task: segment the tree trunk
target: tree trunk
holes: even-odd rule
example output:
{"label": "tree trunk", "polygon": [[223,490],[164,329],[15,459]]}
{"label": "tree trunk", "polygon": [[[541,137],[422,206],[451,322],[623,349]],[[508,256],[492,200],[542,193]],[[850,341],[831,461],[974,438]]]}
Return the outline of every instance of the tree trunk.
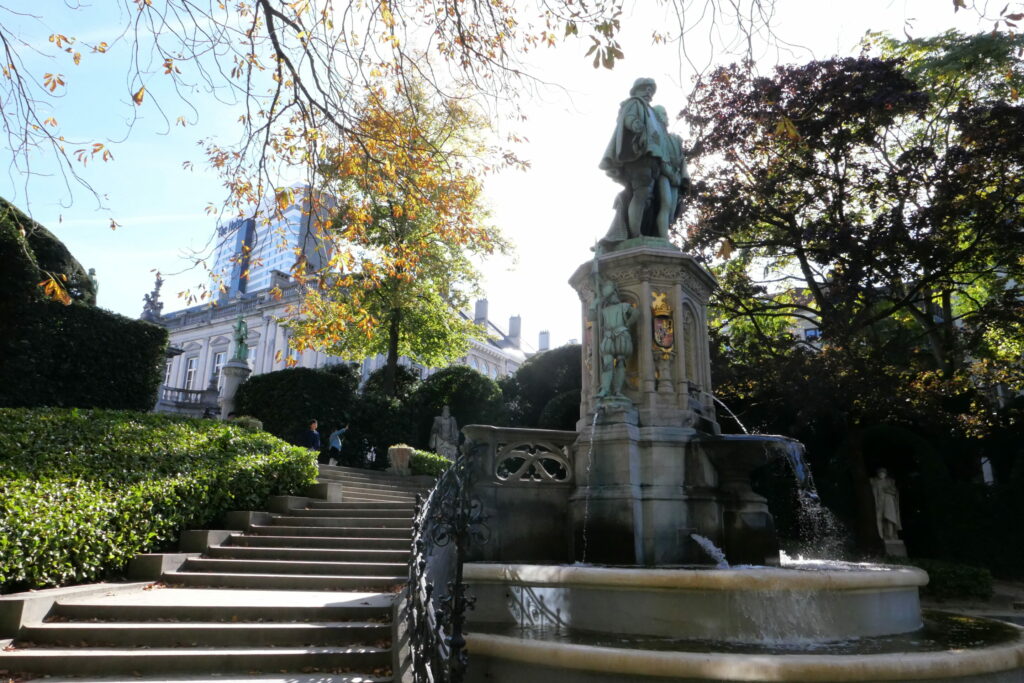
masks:
{"label": "tree trunk", "polygon": [[396,395],[396,378],[399,354],[398,353],[401,316],[401,311],[398,309],[392,309],[389,322],[388,339],[388,346],[383,385],[383,390],[386,396],[393,397]]}

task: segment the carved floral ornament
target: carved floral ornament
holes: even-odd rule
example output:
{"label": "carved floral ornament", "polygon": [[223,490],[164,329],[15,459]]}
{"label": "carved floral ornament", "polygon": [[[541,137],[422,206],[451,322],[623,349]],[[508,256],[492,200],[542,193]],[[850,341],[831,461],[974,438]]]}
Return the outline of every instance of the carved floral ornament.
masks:
{"label": "carved floral ornament", "polygon": [[494,477],[501,482],[538,483],[567,483],[571,478],[572,468],[563,448],[544,442],[514,442],[507,444],[499,444],[496,455]]}

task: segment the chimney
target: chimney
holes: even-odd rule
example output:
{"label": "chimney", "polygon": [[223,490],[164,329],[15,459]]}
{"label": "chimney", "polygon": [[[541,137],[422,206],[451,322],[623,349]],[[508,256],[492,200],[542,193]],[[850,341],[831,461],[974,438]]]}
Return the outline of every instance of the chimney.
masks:
{"label": "chimney", "polygon": [[507,336],[509,341],[515,348],[519,348],[521,344],[521,317],[517,315],[510,317]]}
{"label": "chimney", "polygon": [[488,303],[487,299],[480,299],[476,301],[475,308],[474,323],[482,326],[486,326],[488,318]]}
{"label": "chimney", "polygon": [[550,349],[550,334],[548,330],[544,330],[539,333],[538,344],[538,352],[542,352],[546,351]]}

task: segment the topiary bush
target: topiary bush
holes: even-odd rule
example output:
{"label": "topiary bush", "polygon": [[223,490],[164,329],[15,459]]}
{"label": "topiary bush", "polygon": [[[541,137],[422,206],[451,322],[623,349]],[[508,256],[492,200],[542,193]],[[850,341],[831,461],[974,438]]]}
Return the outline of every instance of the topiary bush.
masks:
{"label": "topiary bush", "polygon": [[[82,267],[55,236],[0,198],[0,321],[0,407],[54,406],[146,410],[153,408],[164,368],[168,332],[162,327],[111,313],[95,307],[95,288]],[[52,276],[61,280],[72,300],[69,306],[45,298],[38,283]]]}
{"label": "topiary bush", "polygon": [[412,475],[426,475],[438,477],[452,465],[451,461],[441,456],[431,452],[417,449],[413,449],[412,455],[410,459],[410,470]]}
{"label": "topiary bush", "polygon": [[291,368],[249,377],[239,388],[235,398],[235,411],[239,414],[249,415],[261,421],[265,430],[293,444],[298,444],[311,419],[318,419],[323,449],[327,448],[327,434],[351,421],[355,410],[356,394],[352,382],[333,371],[305,368]]}
{"label": "topiary bush", "polygon": [[[582,366],[581,345],[570,344],[535,355],[522,364],[514,374],[501,380],[501,386],[509,411],[511,424],[522,427],[558,429],[575,429],[575,423],[579,416],[579,394],[582,384]],[[574,400],[576,404],[574,416],[572,405]]]}
{"label": "topiary bush", "polygon": [[44,406],[115,409],[145,411],[153,408],[165,367],[168,332],[160,326],[131,319],[77,302],[67,306],[51,301],[41,301],[20,308],[11,325],[8,335],[0,339],[0,407],[35,407]]}
{"label": "topiary bush", "polygon": [[315,460],[307,450],[293,447],[267,433],[250,431],[236,424],[166,415],[97,410],[59,409],[0,409],[0,588],[3,592],[95,581],[119,572],[135,554],[168,547],[184,529],[205,525],[232,509],[260,509],[270,495],[295,493],[316,480]]}
{"label": "topiary bush", "polygon": [[450,366],[435,373],[422,382],[411,395],[408,402],[409,415],[415,430],[413,444],[424,449],[428,444],[434,417],[441,414],[443,406],[448,405],[460,428],[470,424],[504,425],[507,419],[501,391],[495,382],[481,373],[466,366]]}

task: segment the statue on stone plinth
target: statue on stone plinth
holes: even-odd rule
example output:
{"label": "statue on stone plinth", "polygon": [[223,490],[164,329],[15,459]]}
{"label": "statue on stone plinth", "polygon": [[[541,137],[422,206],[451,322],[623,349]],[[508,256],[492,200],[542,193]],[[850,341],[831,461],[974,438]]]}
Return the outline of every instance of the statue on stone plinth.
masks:
{"label": "statue on stone plinth", "polygon": [[248,348],[246,341],[248,334],[248,327],[246,322],[241,315],[239,315],[234,330],[235,352],[231,359],[233,361],[247,361],[248,352]]}
{"label": "statue on stone plinth", "polygon": [[596,398],[626,398],[621,394],[625,379],[625,362],[633,353],[632,328],[640,313],[632,304],[621,302],[616,284],[609,281],[601,281],[598,288],[599,296],[591,304],[591,317],[595,319],[599,326],[600,378],[600,388]]}
{"label": "statue on stone plinth", "polygon": [[141,319],[146,321],[155,322],[159,320],[161,316],[162,310],[164,304],[160,300],[160,291],[164,282],[159,272],[157,272],[155,278],[154,287],[151,293],[144,295],[144,309],[141,315]]}
{"label": "statue on stone plinth", "polygon": [[442,410],[442,414],[434,418],[428,445],[434,452],[450,460],[454,461],[458,454],[459,430],[455,417],[451,416],[449,406],[445,405]]}
{"label": "statue on stone plinth", "polygon": [[688,189],[689,181],[680,139],[668,133],[667,115],[660,116],[650,103],[656,90],[654,79],[640,78],[633,83],[629,98],[620,104],[615,131],[598,166],[625,188],[615,199],[616,214],[608,233],[602,241],[605,245],[645,235],[667,238],[669,227],[676,217],[678,196]]}
{"label": "statue on stone plinth", "polygon": [[879,535],[883,541],[894,541],[898,540],[897,532],[902,529],[899,505],[899,494],[895,482],[889,477],[886,468],[879,468],[875,477],[870,479],[871,486],[875,504],[876,522]]}

